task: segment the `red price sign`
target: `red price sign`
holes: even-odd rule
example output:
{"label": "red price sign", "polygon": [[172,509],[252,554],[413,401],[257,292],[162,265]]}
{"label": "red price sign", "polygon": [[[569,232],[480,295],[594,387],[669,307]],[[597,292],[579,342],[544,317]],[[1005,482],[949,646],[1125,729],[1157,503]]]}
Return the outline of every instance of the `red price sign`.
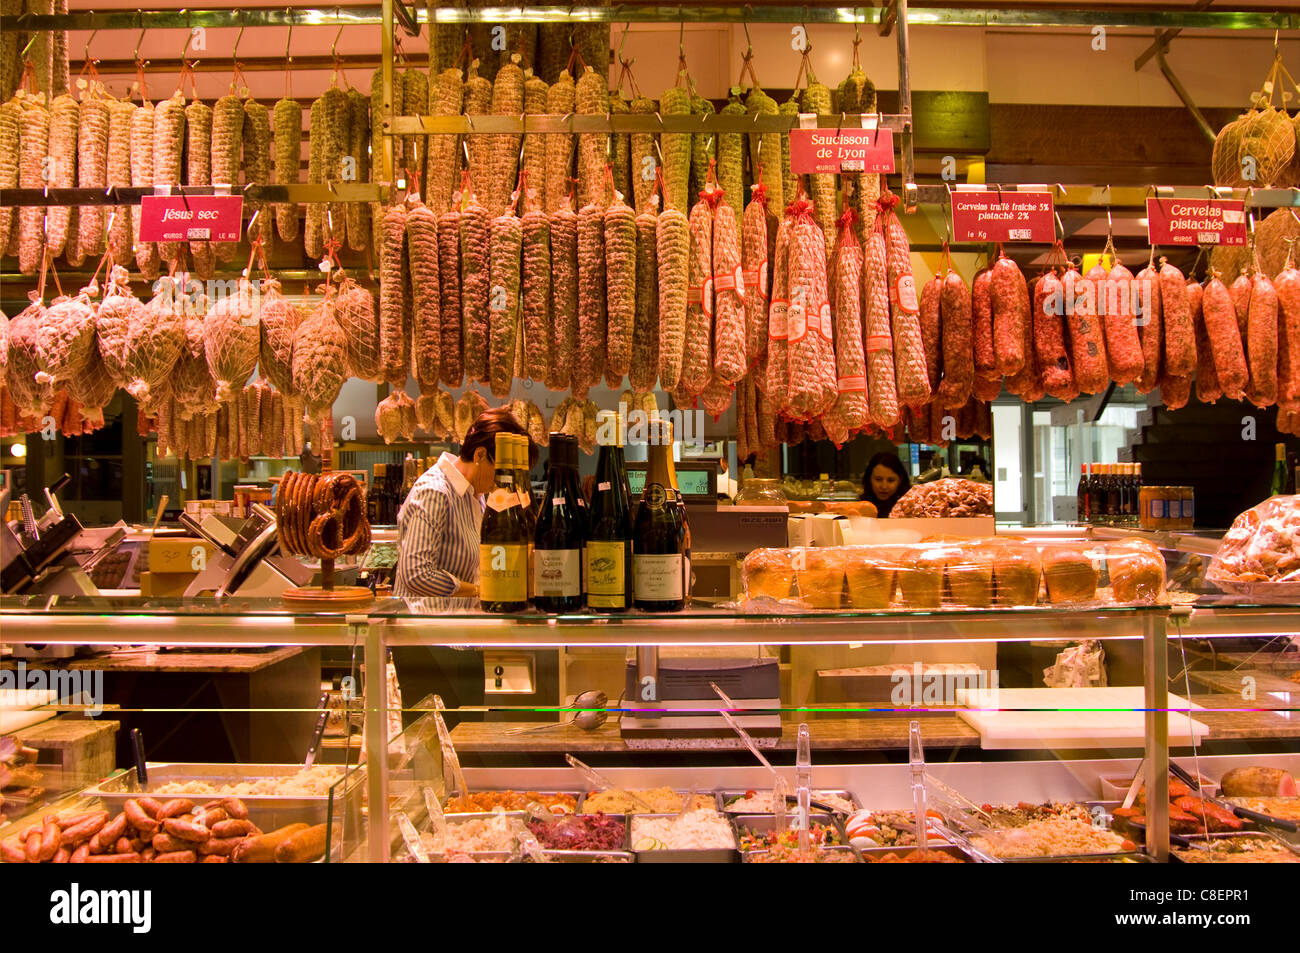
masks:
{"label": "red price sign", "polygon": [[953,231],[956,242],[1008,242],[1023,241],[1049,244],[1055,241],[1053,195],[1049,192],[1034,192],[992,191],[964,192],[952,192]]}
{"label": "red price sign", "polygon": [[1148,236],[1150,245],[1210,245],[1243,246],[1247,244],[1246,215],[1243,201],[1211,199],[1169,199],[1147,198]]}
{"label": "red price sign", "polygon": [[242,197],[223,195],[179,195],[175,196],[146,196],[142,198],[140,240],[149,242],[203,240],[218,242],[236,242],[240,240],[242,213]]}
{"label": "red price sign", "polygon": [[793,129],[790,133],[790,153],[791,171],[796,174],[859,173],[891,173],[895,171],[892,129]]}

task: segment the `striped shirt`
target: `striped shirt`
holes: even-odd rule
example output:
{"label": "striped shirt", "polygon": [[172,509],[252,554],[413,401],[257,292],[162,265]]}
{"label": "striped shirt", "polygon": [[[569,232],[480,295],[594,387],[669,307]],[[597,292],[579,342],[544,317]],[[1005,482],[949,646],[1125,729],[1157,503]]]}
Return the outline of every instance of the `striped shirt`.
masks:
{"label": "striped shirt", "polygon": [[479,547],[483,505],[481,499],[455,465],[458,456],[444,452],[435,464],[418,479],[398,513],[398,556],[393,593],[398,598],[451,596],[460,581],[476,583],[479,575]]}

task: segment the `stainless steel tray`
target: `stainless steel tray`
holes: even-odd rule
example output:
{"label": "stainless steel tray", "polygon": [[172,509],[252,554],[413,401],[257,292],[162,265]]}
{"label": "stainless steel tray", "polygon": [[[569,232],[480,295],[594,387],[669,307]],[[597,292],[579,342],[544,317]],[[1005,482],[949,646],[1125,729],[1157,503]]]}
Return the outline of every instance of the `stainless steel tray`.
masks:
{"label": "stainless steel tray", "polygon": [[[713,809],[721,812],[720,800],[716,792],[709,790],[696,790],[695,797],[713,800]],[[578,813],[587,813],[587,801],[589,794],[584,793],[579,803]],[[631,816],[664,816],[646,812],[628,811],[626,812],[605,812],[609,813],[625,813]],[[674,789],[674,793],[684,798],[689,791],[686,789]],[[622,788],[619,790],[645,790],[645,788]]]}
{"label": "stainless steel tray", "polygon": [[[852,859],[844,862],[857,863],[863,862],[861,855],[851,847],[827,847],[821,849],[826,853],[840,855],[846,855]],[[764,863],[768,850],[746,852],[742,854],[744,863]]]}
{"label": "stainless steel tray", "polygon": [[[1263,832],[1254,831],[1241,833],[1211,834],[1208,839],[1211,842],[1235,839],[1251,839],[1266,842],[1280,847],[1284,850],[1294,854],[1300,855],[1300,849],[1285,840],[1274,835],[1270,832]],[[1196,848],[1185,848],[1175,845],[1171,845],[1171,862],[1187,863],[1173,851],[1182,850],[1196,850]],[[1202,836],[1194,838],[1196,840],[1207,840]]]}
{"label": "stainless steel tray", "polygon": [[[860,851],[864,861],[869,863],[878,862],[885,856],[891,853],[903,857],[917,850],[913,844],[905,847],[888,847],[868,848]],[[951,855],[969,863],[981,862],[981,858],[976,854],[968,852],[960,847],[952,844],[934,843],[927,843],[927,850]]]}
{"label": "stainless steel tray", "polygon": [[[156,789],[170,783],[203,782],[216,786],[267,779],[291,777],[303,771],[303,765],[249,764],[159,763],[147,765],[149,781],[143,788],[138,783],[134,769],[125,769],[105,779],[84,793],[88,796],[99,797],[112,811],[120,811],[125,801],[143,794],[150,794],[159,798],[188,797],[197,804],[229,795],[154,795]],[[287,824],[301,822],[317,825],[326,821],[330,799],[328,793],[320,795],[287,796],[281,795],[237,795],[248,809],[250,820],[265,830],[272,830]],[[344,776],[340,768],[339,780]]]}
{"label": "stainless steel tray", "polygon": [[[740,844],[742,835],[747,831],[763,834],[767,834],[773,831],[775,826],[775,814],[732,814],[730,818],[735,832],[738,845]],[[812,824],[825,826],[834,831],[841,844],[828,846],[850,846],[843,827],[834,815],[823,813],[811,813],[809,819]],[[766,852],[767,847],[758,849]]]}
{"label": "stainless steel tray", "polygon": [[[743,796],[756,789],[724,789],[717,792],[722,811],[729,814],[753,814],[758,813],[748,809],[741,810],[730,808],[726,803],[731,799]],[[851,791],[825,788],[820,790],[824,793],[837,795],[851,802],[854,811],[862,809],[862,805],[858,798]],[[812,810],[835,814],[839,816],[847,816],[850,812],[820,807],[814,802]],[[771,793],[769,789],[756,791],[756,793]],[[788,801],[791,810],[795,806],[792,801]]]}
{"label": "stainless steel tray", "polygon": [[635,850],[635,823],[638,818],[650,819],[675,818],[677,814],[639,814],[629,817],[629,830],[637,863],[735,863],[740,861],[740,853],[736,844],[734,828],[731,828],[733,846],[729,848],[716,848],[697,850],[662,849],[650,850]]}
{"label": "stainless steel tray", "polygon": [[[623,852],[630,851],[630,815],[618,814],[605,814],[604,817],[620,821],[623,825],[623,837],[619,847],[599,850],[570,850],[561,848],[543,847],[544,852],[550,855],[566,855],[571,854],[582,855],[594,853],[598,854]],[[448,815],[449,820],[458,817],[458,815]],[[525,824],[530,819],[525,817]]]}
{"label": "stainless steel tray", "polygon": [[[631,863],[635,861],[635,855],[630,851],[544,851],[545,856],[552,862],[561,863]],[[525,858],[525,862],[534,862],[529,858]]]}
{"label": "stainless steel tray", "polygon": [[[534,791],[533,793],[548,795],[565,794],[575,798],[575,813],[582,813],[581,809],[583,800],[586,792],[574,789],[548,789]],[[447,811],[446,816],[450,818],[468,816],[484,812],[455,812]],[[507,790],[502,788],[485,788],[471,789],[471,794]],[[445,797],[441,802],[444,808],[450,799]],[[525,793],[517,789],[507,789],[514,790],[518,793]]]}

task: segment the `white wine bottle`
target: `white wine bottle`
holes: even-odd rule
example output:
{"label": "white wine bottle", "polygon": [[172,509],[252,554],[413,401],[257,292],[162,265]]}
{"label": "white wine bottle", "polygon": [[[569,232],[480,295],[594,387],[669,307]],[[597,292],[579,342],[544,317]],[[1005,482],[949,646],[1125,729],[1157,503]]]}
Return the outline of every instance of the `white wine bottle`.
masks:
{"label": "white wine bottle", "polygon": [[498,432],[495,436],[495,486],[487,498],[480,539],[480,593],[481,607],[485,612],[502,613],[523,611],[528,604],[528,551],[531,540],[523,506],[515,484],[512,442],[515,435]]}

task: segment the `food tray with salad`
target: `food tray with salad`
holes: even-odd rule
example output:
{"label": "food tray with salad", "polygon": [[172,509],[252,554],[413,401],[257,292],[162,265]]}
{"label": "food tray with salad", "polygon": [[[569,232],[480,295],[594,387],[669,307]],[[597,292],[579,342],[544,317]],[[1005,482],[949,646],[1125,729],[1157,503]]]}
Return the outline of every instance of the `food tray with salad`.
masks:
{"label": "food tray with salad", "polygon": [[[773,813],[773,790],[747,790],[725,789],[717,792],[725,813],[752,815]],[[818,789],[812,792],[811,805],[813,810],[842,815],[848,815],[861,808],[861,804],[849,790]],[[797,804],[794,793],[787,796],[787,811],[792,810]]]}
{"label": "food tray with salad", "polygon": [[631,844],[639,863],[734,863],[740,860],[735,833],[726,816],[715,810],[704,809],[690,811],[684,815],[670,814],[639,814],[631,817]]}

